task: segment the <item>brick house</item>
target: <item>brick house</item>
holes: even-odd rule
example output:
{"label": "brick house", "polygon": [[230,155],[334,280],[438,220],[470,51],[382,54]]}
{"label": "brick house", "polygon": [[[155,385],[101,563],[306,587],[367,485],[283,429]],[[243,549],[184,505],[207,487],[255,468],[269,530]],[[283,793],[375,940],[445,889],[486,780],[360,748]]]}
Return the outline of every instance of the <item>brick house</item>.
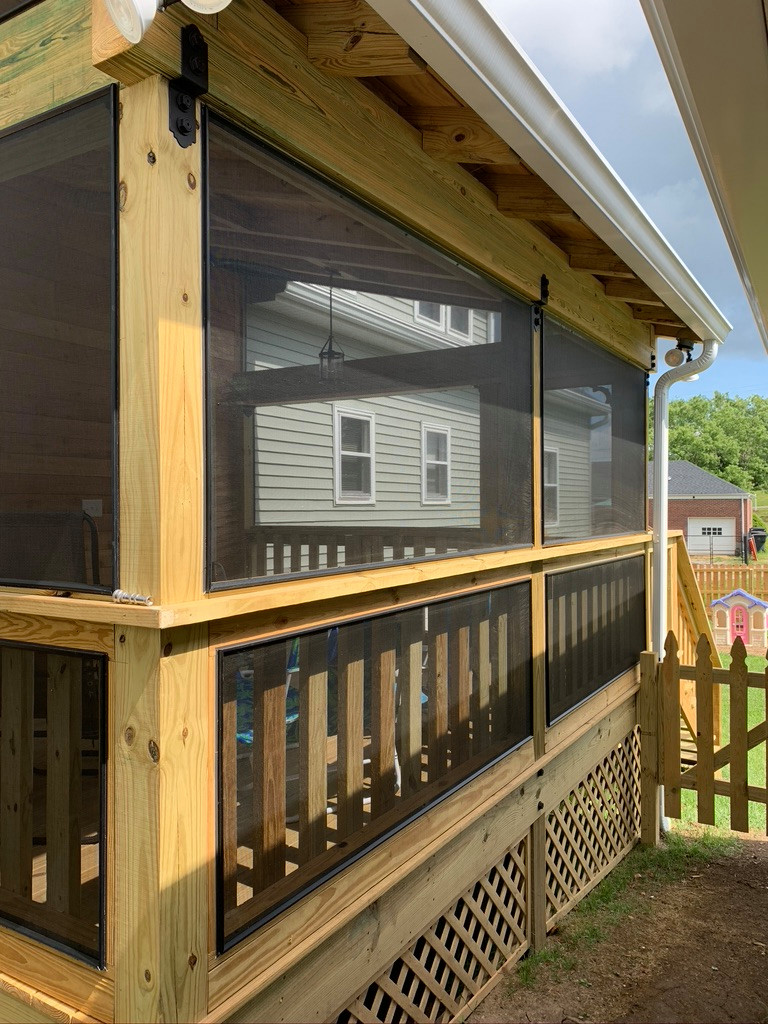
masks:
{"label": "brick house", "polygon": [[[669,530],[682,530],[691,555],[740,555],[742,550],[742,539],[752,525],[752,502],[751,495],[734,485],[684,460],[669,460]],[[653,523],[653,463],[648,466],[649,523]]]}

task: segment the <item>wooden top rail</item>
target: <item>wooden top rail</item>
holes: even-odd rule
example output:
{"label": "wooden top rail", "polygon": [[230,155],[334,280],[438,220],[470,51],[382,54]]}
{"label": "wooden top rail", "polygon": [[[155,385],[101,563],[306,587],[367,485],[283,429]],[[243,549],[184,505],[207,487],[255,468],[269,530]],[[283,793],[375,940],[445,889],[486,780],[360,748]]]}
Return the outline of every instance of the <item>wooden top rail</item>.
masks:
{"label": "wooden top rail", "polygon": [[446,580],[445,592],[467,591],[505,581],[540,565],[547,569],[581,559],[599,560],[627,556],[646,547],[651,541],[650,534],[644,533],[594,539],[547,547],[527,547],[434,559],[430,561],[362,569],[338,575],[314,576],[244,587],[201,595],[199,599],[176,604],[145,607],[120,604],[104,598],[68,597],[0,589],[3,612],[94,623],[109,623],[156,629],[165,629],[309,604],[342,596],[351,599],[358,595],[389,592],[388,604],[398,603],[392,596],[392,589]]}

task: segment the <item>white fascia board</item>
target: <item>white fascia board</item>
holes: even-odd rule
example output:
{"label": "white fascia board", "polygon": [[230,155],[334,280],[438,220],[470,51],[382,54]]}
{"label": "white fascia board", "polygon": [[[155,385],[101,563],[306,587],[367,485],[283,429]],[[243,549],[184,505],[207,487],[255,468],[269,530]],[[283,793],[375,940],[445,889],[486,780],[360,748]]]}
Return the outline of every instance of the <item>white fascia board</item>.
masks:
{"label": "white fascia board", "polygon": [[506,28],[497,22],[483,0],[369,0],[370,5],[456,92],[572,209],[686,324],[701,337],[721,342],[731,330],[730,324],[524,54]]}
{"label": "white fascia board", "polygon": [[[754,271],[764,277],[764,252],[757,259],[763,266],[751,269],[739,234],[745,230],[759,230],[755,224],[745,225],[728,203],[727,192],[745,191],[743,181],[731,180],[735,160],[742,158],[727,152],[727,145],[713,147],[708,138],[707,125],[714,126],[712,105],[699,88],[692,87],[685,56],[681,53],[679,40],[670,22],[667,0],[640,0],[648,24],[711,198],[730,248],[762,341],[768,353],[767,296],[763,295],[762,306],[754,280]],[[722,51],[708,61],[707,76],[721,108],[724,96],[728,98],[730,106],[754,103],[761,117],[750,117],[752,131],[745,138],[745,146],[751,149],[748,161],[753,163],[757,160],[754,133],[762,128],[760,152],[764,154],[768,140],[765,133],[765,58],[766,38],[761,24],[762,5],[756,0],[748,20],[745,5],[723,4],[719,2],[714,11],[723,18],[736,42],[736,59],[748,85],[738,96],[734,95],[735,79],[732,68],[723,58]],[[721,26],[713,24],[711,7],[707,12],[698,7],[686,14],[701,32],[715,37],[707,44],[718,51],[718,40],[722,40]],[[755,47],[762,59],[755,58]]]}

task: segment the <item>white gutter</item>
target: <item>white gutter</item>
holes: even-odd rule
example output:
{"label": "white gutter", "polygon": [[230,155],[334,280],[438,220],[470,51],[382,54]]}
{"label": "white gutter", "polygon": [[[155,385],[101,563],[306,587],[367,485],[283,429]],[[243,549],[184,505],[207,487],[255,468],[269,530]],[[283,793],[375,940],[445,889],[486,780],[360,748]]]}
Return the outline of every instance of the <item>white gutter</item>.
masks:
{"label": "white gutter", "polygon": [[685,380],[709,368],[716,358],[719,346],[717,340],[711,339],[703,342],[703,351],[697,358],[665,372],[657,381],[654,391],[653,536],[652,650],[661,658],[667,631],[667,579],[668,489],[669,462],[668,439],[668,419],[669,391],[672,385],[678,381]]}
{"label": "white gutter", "polygon": [[543,180],[553,188],[597,235],[699,336],[722,342],[732,327],[524,54],[506,28],[496,21],[485,0],[464,0],[460,3],[443,0],[368,0],[372,7]]}

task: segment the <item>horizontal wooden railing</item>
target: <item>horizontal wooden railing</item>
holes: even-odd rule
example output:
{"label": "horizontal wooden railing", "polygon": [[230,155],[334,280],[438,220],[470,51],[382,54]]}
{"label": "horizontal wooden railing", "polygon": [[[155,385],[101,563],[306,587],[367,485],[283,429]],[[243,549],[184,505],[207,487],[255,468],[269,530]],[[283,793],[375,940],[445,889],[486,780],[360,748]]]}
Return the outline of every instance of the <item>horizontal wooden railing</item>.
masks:
{"label": "horizontal wooden railing", "polygon": [[451,554],[488,546],[488,539],[480,529],[464,528],[413,527],[406,529],[397,526],[359,527],[345,525],[323,527],[286,524],[282,526],[257,526],[249,530],[251,572],[255,578],[343,567],[382,563],[445,554]]}
{"label": "horizontal wooden railing", "polygon": [[712,601],[724,596],[736,589],[741,589],[763,601],[768,600],[768,563],[761,563],[746,565],[714,565],[694,563],[693,570],[704,601],[707,605]]}

